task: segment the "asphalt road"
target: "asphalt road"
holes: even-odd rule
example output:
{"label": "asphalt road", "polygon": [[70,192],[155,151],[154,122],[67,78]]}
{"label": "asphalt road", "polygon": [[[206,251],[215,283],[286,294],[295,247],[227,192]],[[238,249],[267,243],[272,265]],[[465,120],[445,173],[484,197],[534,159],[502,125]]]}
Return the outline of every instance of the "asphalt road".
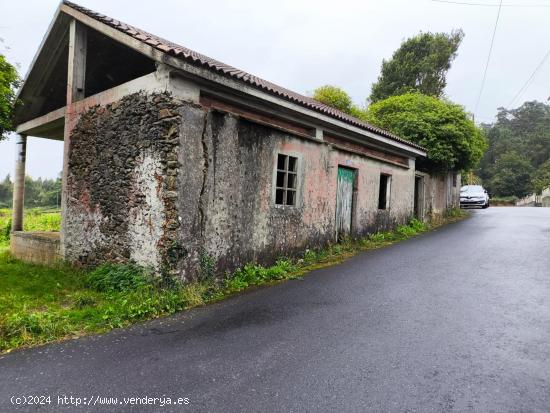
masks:
{"label": "asphalt road", "polygon": [[[419,412],[466,411],[489,412],[550,411],[550,208],[493,208],[473,212],[472,218],[384,249],[361,254],[340,265],[313,272],[304,278],[251,292],[208,307],[103,335],[16,352],[0,358],[0,412],[17,411],[10,403],[10,396],[50,395],[52,404],[34,410],[27,406],[22,411],[62,411],[62,407],[82,411],[208,411],[231,412],[372,411]],[[91,399],[107,397],[152,397],[189,398],[189,405],[156,407],[130,406],[58,406],[58,397],[63,395]]]}

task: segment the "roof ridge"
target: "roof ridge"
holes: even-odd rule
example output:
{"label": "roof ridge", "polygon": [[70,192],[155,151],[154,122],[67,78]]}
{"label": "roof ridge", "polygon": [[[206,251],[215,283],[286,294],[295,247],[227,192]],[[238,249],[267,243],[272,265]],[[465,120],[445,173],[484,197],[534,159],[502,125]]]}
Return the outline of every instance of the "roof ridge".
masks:
{"label": "roof ridge", "polygon": [[373,132],[393,140],[413,147],[418,149],[425,150],[422,146],[402,138],[390,132],[320,102],[312,98],[290,90],[251,74],[245,71],[211,58],[186,47],[177,44],[138,28],[89,9],[67,0],[63,0],[62,3],[84,14],[157,49],[162,52],[187,61],[193,64],[205,67],[219,74],[232,78],[253,86],[263,91],[277,96],[362,129]]}

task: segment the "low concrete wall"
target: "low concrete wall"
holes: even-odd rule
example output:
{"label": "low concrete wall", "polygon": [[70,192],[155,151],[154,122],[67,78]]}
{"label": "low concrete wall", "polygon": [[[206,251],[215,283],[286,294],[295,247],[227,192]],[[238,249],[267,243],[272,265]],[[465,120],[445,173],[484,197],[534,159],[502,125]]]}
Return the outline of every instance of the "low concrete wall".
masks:
{"label": "low concrete wall", "polygon": [[59,232],[25,232],[20,231],[11,233],[10,242],[10,246],[11,254],[16,258],[28,262],[44,264],[49,264],[53,263],[61,258],[60,253],[60,237]]}
{"label": "low concrete wall", "polygon": [[550,207],[550,187],[542,191],[541,198],[541,206],[544,207]]}
{"label": "low concrete wall", "polygon": [[517,201],[516,206],[533,207],[541,206],[541,198],[540,196],[535,194],[531,194],[531,195],[525,197]]}
{"label": "low concrete wall", "polygon": [[550,207],[550,186],[549,188],[544,189],[540,195],[532,194],[525,197],[517,201],[516,205],[519,206],[543,207]]}

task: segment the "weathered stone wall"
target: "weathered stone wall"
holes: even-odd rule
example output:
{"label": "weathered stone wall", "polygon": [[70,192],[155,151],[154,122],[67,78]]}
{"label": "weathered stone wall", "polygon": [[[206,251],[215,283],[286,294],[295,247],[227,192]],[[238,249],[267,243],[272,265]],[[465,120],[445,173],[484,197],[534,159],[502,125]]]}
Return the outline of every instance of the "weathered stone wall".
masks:
{"label": "weathered stone wall", "polygon": [[93,265],[106,261],[122,262],[131,259],[138,263],[159,269],[170,265],[172,241],[176,239],[179,225],[176,206],[177,190],[179,131],[180,120],[179,109],[181,102],[166,94],[147,95],[141,92],[127,96],[116,102],[105,106],[95,106],[82,113],[71,133],[68,159],[67,200],[62,229],[65,251],[65,259],[87,265]]}
{"label": "weathered stone wall", "polygon": [[456,174],[456,181],[453,177],[453,172],[442,174],[424,175],[424,183],[425,187],[424,192],[424,204],[425,218],[428,219],[435,215],[441,215],[451,208],[458,208],[460,205],[460,196],[461,178],[460,174]]}
{"label": "weathered stone wall", "polygon": [[[324,245],[335,240],[335,217],[338,165],[354,168],[357,176],[352,231],[357,236],[406,222],[412,216],[414,183],[414,161],[409,167],[380,161],[338,148],[326,142],[305,139],[225,113],[173,98],[167,94],[139,94],[128,95],[115,103],[90,108],[81,114],[71,133],[67,185],[67,204],[63,226],[65,259],[87,265],[95,265],[105,261],[124,262],[129,260],[190,279],[197,276],[205,259],[214,262],[218,272],[230,270],[247,262],[269,263],[284,255],[293,255],[306,248]],[[298,201],[295,207],[275,205],[273,179],[278,152],[299,158]],[[378,211],[380,172],[391,175],[390,209]]]}
{"label": "weathered stone wall", "polygon": [[[179,210],[182,224],[178,243],[185,251],[178,268],[184,278],[191,278],[200,266],[201,259],[206,255],[216,262],[218,270],[231,269],[250,261],[268,263],[283,255],[291,255],[308,247],[320,246],[335,240],[335,217],[337,172],[338,164],[357,169],[357,187],[353,228],[355,236],[406,222],[413,214],[414,168],[399,167],[336,149],[325,143],[302,139],[231,115],[184,104],[181,110],[181,146],[179,160],[183,166],[179,175]],[[273,178],[277,152],[299,157],[299,198],[297,207],[276,206],[273,200]],[[377,207],[380,172],[392,174],[390,210],[380,211]]]}

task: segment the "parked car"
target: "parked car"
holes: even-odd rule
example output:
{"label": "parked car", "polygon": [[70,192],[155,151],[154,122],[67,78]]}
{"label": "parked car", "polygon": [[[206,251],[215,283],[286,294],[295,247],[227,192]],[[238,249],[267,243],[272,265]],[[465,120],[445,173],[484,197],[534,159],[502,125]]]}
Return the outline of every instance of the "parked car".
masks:
{"label": "parked car", "polygon": [[490,198],[488,192],[480,185],[467,185],[460,188],[460,208],[471,207],[480,207],[484,209],[489,207],[490,203]]}

